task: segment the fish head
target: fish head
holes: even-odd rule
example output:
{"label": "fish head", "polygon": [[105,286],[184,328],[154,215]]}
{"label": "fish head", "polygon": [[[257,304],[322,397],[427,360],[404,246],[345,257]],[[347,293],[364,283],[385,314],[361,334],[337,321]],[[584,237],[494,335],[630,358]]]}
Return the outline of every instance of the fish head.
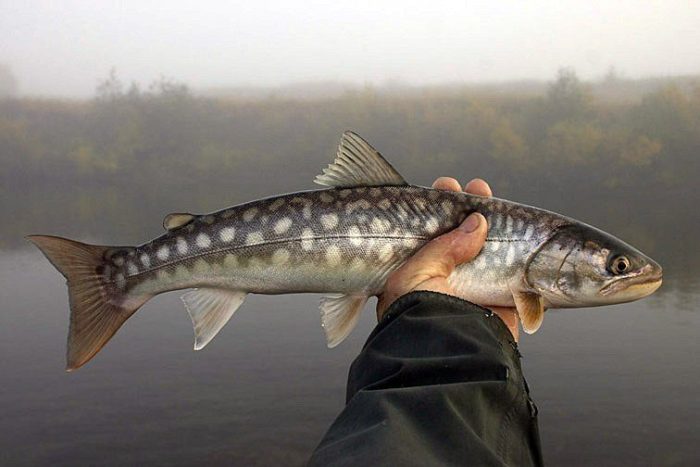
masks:
{"label": "fish head", "polygon": [[537,293],[543,296],[548,307],[573,307],[605,305],[633,301],[647,296],[654,292],[662,284],[662,268],[658,263],[631,246],[613,236],[592,227],[580,224],[562,226],[543,244],[536,251],[527,264],[526,275],[526,282]]}

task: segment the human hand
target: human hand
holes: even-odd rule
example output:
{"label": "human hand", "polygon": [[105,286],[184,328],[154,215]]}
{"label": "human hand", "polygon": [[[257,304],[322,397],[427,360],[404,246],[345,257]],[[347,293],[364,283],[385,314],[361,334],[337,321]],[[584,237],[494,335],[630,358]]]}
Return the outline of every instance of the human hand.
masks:
{"label": "human hand", "polygon": [[[475,258],[481,250],[485,241],[488,227],[485,219],[480,213],[472,213],[457,228],[430,241],[398,269],[389,276],[377,305],[377,319],[381,320],[388,307],[401,296],[413,291],[433,291],[455,296],[456,292],[448,282],[448,278],[456,267]],[[493,312],[499,316],[510,330],[517,343],[519,337],[518,316],[515,308],[501,307],[489,307]],[[480,179],[474,179],[465,186],[464,191],[471,194],[489,197],[493,194],[488,184]],[[461,191],[461,186],[455,178],[440,177],[433,183],[432,188],[443,190]]]}

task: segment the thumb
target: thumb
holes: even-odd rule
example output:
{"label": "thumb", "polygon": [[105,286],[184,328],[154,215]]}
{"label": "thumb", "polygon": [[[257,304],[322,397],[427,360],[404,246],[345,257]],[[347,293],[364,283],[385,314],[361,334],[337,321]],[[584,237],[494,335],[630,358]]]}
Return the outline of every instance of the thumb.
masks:
{"label": "thumb", "polygon": [[434,239],[423,247],[414,257],[409,260],[410,268],[435,277],[448,277],[458,265],[471,260],[479,254],[485,242],[487,231],[487,222],[481,213],[472,213],[455,229]]}

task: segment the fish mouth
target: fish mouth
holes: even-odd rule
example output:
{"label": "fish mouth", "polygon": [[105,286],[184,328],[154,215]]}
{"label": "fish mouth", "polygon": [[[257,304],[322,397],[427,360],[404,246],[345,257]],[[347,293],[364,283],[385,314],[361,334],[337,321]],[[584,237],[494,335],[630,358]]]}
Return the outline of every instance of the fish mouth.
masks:
{"label": "fish mouth", "polygon": [[632,276],[623,277],[612,282],[600,289],[600,294],[603,296],[619,295],[621,299],[632,300],[650,295],[662,285],[662,268],[656,264],[648,264],[641,269],[638,273]]}

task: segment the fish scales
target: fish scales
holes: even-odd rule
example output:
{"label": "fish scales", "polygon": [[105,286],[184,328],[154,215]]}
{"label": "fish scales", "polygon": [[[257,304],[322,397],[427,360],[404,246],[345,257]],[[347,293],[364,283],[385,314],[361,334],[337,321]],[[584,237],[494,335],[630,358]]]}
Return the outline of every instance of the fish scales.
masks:
{"label": "fish scales", "polygon": [[314,181],[328,188],[271,197],[203,215],[171,213],[163,221],[166,233],[137,247],[114,247],[89,245],[58,237],[38,235],[29,237],[67,279],[71,306],[67,370],[77,369],[91,359],[130,316],[153,296],[170,290],[194,289],[181,297],[193,323],[196,351],[204,347],[218,333],[250,293],[273,294],[315,292],[326,294],[321,303],[321,319],[329,347],[337,345],[351,332],[368,298],[382,292],[387,276],[430,240],[457,227],[472,211],[482,213],[488,222],[487,240],[475,260],[459,265],[448,279],[456,295],[484,306],[515,306],[524,331],[532,334],[540,327],[546,308],[594,306],[636,300],[653,292],[662,282],[662,268],[642,253],[605,232],[559,214],[505,200],[409,185],[381,155],[357,134],[345,132],[335,160]]}
{"label": "fish scales", "polygon": [[[141,246],[113,254],[110,280],[124,276],[123,291],[138,293],[159,293],[189,286],[224,286],[268,293],[311,292],[356,292],[362,290],[374,295],[383,284],[381,280],[428,240],[456,227],[471,211],[481,211],[492,226],[482,257],[458,270],[458,277],[471,277],[472,271],[502,264],[509,267],[499,270],[498,281],[507,280],[521,263],[506,261],[515,248],[519,258],[539,241],[548,223],[532,223],[533,219],[543,219],[542,215],[535,216],[509,202],[450,192],[441,192],[419,187],[365,187],[298,193],[258,201],[197,217],[190,223]],[[129,261],[130,257],[148,258],[148,266]],[[529,243],[524,237],[529,227],[534,232]],[[312,214],[305,217],[303,210],[309,208]],[[522,226],[519,231],[512,227],[517,224]]]}

